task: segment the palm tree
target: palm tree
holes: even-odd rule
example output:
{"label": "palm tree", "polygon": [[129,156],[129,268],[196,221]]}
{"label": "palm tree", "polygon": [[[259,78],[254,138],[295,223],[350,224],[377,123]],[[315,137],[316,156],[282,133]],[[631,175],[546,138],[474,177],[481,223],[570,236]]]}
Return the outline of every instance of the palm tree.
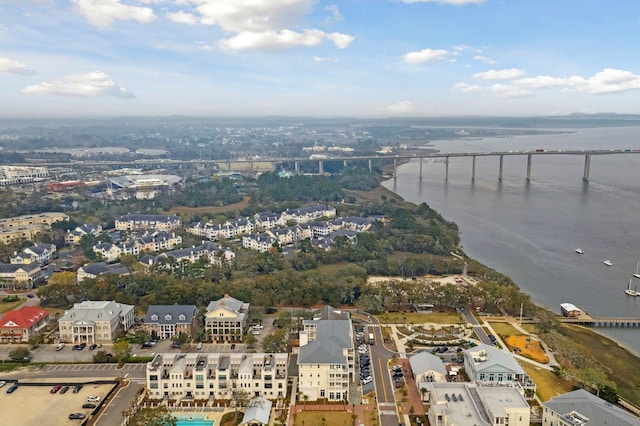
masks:
{"label": "palm tree", "polygon": [[427,389],[425,387],[421,387],[420,390],[422,398],[423,403],[424,401],[424,397],[427,392]]}

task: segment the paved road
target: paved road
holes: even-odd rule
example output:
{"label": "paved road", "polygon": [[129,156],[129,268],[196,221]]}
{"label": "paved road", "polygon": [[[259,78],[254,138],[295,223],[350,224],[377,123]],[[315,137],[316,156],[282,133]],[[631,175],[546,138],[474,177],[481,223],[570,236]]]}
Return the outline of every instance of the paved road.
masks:
{"label": "paved road", "polygon": [[365,334],[373,332],[375,339],[375,344],[370,346],[372,369],[377,399],[377,404],[381,426],[398,426],[399,422],[396,403],[394,393],[394,389],[388,369],[388,362],[394,353],[384,348],[382,332],[378,321],[375,317],[369,316],[370,321],[365,330]]}
{"label": "paved road", "polygon": [[48,364],[39,369],[31,369],[0,374],[3,379],[18,380],[28,379],[32,380],[56,378],[108,378],[125,377],[137,383],[146,383],[146,364],[127,364],[122,368],[117,368],[117,364]]}
{"label": "paved road", "polygon": [[465,317],[468,323],[472,324],[474,331],[478,337],[481,342],[489,345],[493,346],[493,343],[489,337],[475,317],[472,312],[471,312],[466,308],[462,308],[461,311]]}

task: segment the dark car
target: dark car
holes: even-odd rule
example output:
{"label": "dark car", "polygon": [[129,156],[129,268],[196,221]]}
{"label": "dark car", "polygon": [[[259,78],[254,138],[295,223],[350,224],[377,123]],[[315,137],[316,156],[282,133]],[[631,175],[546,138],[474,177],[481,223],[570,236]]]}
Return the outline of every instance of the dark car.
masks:
{"label": "dark car", "polygon": [[93,349],[97,348],[97,344],[93,344],[89,346],[89,350],[95,350]]}
{"label": "dark car", "polygon": [[64,394],[69,390],[69,386],[64,386],[59,390],[60,394]]}
{"label": "dark car", "polygon": [[14,383],[7,389],[6,393],[10,394],[14,392],[18,387],[18,383]]}
{"label": "dark car", "polygon": [[76,384],[78,385],[74,386],[73,393],[77,393],[82,389],[83,385],[81,384]]}
{"label": "dark car", "polygon": [[83,343],[78,344],[77,346],[77,350],[82,350],[86,347],[86,343],[83,342]]}
{"label": "dark car", "polygon": [[28,294],[27,297],[30,298],[34,298],[35,297],[34,294]]}
{"label": "dark car", "polygon": [[70,414],[69,415],[69,419],[83,419],[87,416],[85,414],[81,413],[72,413]]}
{"label": "dark car", "polygon": [[96,408],[96,404],[90,403],[86,403],[82,405],[82,408],[89,409],[91,409]]}
{"label": "dark car", "polygon": [[236,346],[235,342],[234,344],[231,344],[231,350],[235,350]]}

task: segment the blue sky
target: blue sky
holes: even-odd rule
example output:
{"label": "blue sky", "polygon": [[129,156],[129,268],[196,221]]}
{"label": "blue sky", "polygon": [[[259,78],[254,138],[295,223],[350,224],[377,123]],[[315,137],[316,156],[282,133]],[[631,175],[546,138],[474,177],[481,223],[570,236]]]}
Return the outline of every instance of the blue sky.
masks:
{"label": "blue sky", "polygon": [[137,115],[259,116],[263,115],[383,117],[396,116],[504,115],[529,116],[601,112],[640,113],[640,1],[633,0],[253,0],[0,0],[0,117],[83,117]]}

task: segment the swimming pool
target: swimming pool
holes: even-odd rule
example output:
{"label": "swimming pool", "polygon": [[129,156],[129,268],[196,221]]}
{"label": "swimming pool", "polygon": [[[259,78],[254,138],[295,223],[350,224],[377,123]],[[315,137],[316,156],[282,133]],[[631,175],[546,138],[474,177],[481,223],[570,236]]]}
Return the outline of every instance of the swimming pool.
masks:
{"label": "swimming pool", "polygon": [[204,415],[176,415],[177,421],[177,426],[214,426],[214,420],[206,420]]}

